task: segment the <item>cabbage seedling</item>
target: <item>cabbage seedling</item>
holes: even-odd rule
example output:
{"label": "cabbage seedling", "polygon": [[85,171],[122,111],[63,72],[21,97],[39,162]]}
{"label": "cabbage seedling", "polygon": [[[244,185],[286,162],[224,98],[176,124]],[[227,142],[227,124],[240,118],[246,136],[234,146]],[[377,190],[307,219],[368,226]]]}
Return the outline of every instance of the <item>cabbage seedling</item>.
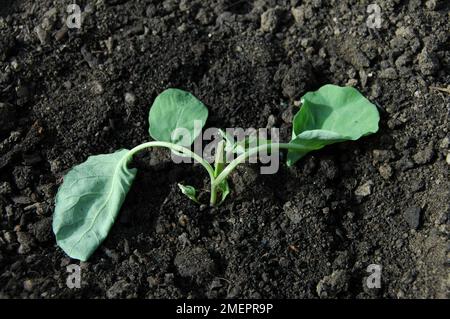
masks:
{"label": "cabbage seedling", "polygon": [[[315,92],[310,92],[302,97],[303,105],[293,119],[293,129],[291,141],[284,143],[273,143],[269,141],[259,141],[254,147],[248,141],[233,143],[225,134],[216,151],[215,160],[213,165],[190,149],[191,144],[200,133],[208,118],[208,111],[204,104],[190,93],[176,89],[169,89],[161,93],[155,100],[149,112],[149,133],[155,141],[143,143],[130,150],[121,150],[114,153],[92,156],[68,172],[56,195],[53,228],[58,244],[70,257],[84,261],[88,259],[107,236],[131,187],[138,169],[128,167],[134,155],[149,148],[158,147],[166,148],[181,156],[190,157],[203,166],[210,178],[210,204],[214,206],[222,202],[231,193],[227,178],[234,169],[250,157],[259,154],[262,150],[287,149],[287,164],[292,165],[311,151],[318,150],[329,144],[350,140],[355,140],[378,131],[379,114],[375,105],[371,103],[354,88],[325,85]],[[196,189],[191,186],[178,185],[183,193],[193,201],[198,202]],[[224,149],[232,149],[238,156],[229,163],[225,162]],[[190,134],[173,134],[179,128]],[[196,120],[200,127],[193,125]]]}

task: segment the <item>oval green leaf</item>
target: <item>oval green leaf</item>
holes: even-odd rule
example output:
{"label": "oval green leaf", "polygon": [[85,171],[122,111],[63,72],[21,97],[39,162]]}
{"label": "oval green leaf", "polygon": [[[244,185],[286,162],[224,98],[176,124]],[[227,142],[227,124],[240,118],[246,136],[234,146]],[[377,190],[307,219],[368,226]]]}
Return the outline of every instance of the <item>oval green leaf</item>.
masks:
{"label": "oval green leaf", "polygon": [[188,92],[182,90],[170,88],[164,91],[156,98],[149,112],[149,133],[154,140],[169,142],[186,147],[189,147],[200,133],[207,120],[208,114],[208,110],[200,100]]}
{"label": "oval green leaf", "polygon": [[128,150],[122,150],[114,153],[94,156],[89,157],[86,162],[76,166],[69,171],[57,193],[53,221],[53,229],[58,245],[72,258],[86,261],[103,241],[107,236],[116,218],[135,177],[137,169],[127,169],[127,156]]}
{"label": "oval green leaf", "polygon": [[187,196],[188,198],[197,203],[199,203],[198,199],[197,198],[197,191],[195,188],[195,187],[188,185],[185,186],[181,184],[178,184],[178,186],[183,194]]}
{"label": "oval green leaf", "polygon": [[225,178],[218,186],[218,189],[220,193],[221,199],[219,203],[219,205],[222,204],[230,193],[230,187],[228,182]]}
{"label": "oval green leaf", "polygon": [[351,87],[342,87],[334,85],[326,85],[321,87],[318,91],[306,93],[303,97],[303,105],[293,120],[293,131],[291,143],[305,146],[305,150],[289,150],[287,164],[291,165],[311,151],[320,149],[327,145],[348,140],[356,140],[363,136],[378,132],[378,124],[380,119],[377,107],[368,100],[357,90]]}

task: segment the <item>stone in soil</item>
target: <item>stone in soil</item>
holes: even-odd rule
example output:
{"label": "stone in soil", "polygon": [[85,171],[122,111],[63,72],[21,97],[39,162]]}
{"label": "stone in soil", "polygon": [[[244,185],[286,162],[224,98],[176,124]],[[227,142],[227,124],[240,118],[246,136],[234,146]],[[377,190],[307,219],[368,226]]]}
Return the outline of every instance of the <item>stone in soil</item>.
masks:
{"label": "stone in soil", "polygon": [[265,32],[272,33],[276,31],[279,26],[282,12],[280,9],[275,8],[271,8],[264,12],[261,16],[261,30]]}
{"label": "stone in soil", "polygon": [[0,182],[0,195],[6,195],[11,194],[12,190],[10,183],[6,182]]}
{"label": "stone in soil", "polygon": [[306,4],[297,7],[295,7],[291,9],[291,13],[297,25],[302,26],[311,18],[312,18],[313,14],[312,7]]}
{"label": "stone in soil", "polygon": [[355,195],[358,196],[365,197],[371,194],[372,192],[373,182],[370,180],[366,182],[358,187],[355,191]]}
{"label": "stone in soil", "polygon": [[382,177],[383,178],[387,180],[391,178],[393,174],[393,170],[391,166],[388,164],[383,164],[378,168],[379,172]]}
{"label": "stone in soil", "polygon": [[300,211],[293,202],[289,201],[283,205],[283,210],[286,215],[292,223],[297,224],[301,222],[302,220],[301,212]]}
{"label": "stone in soil", "polygon": [[20,231],[18,232],[17,233],[17,241],[18,241],[20,245],[18,250],[19,254],[26,254],[30,252],[31,252],[32,248],[34,245],[34,241],[31,235],[25,232]]}
{"label": "stone in soil", "polygon": [[411,229],[415,229],[415,230],[419,228],[422,210],[420,207],[415,206],[407,208],[404,212],[404,218],[407,223]]}
{"label": "stone in soil", "polygon": [[130,105],[134,105],[136,100],[136,97],[134,93],[128,92],[125,95],[125,102]]}
{"label": "stone in soil", "polygon": [[421,165],[426,164],[432,161],[434,157],[435,154],[434,149],[432,145],[429,145],[424,149],[417,152],[413,157],[415,163]]}
{"label": "stone in soil", "polygon": [[411,159],[409,157],[405,156],[395,163],[395,165],[396,169],[400,170],[403,172],[407,171],[407,170],[411,169],[415,166]]}
{"label": "stone in soil", "polygon": [[432,53],[428,52],[427,48],[424,48],[420,54],[419,55],[418,59],[420,71],[421,71],[423,75],[432,75],[438,71],[439,67],[439,61],[436,56]]}

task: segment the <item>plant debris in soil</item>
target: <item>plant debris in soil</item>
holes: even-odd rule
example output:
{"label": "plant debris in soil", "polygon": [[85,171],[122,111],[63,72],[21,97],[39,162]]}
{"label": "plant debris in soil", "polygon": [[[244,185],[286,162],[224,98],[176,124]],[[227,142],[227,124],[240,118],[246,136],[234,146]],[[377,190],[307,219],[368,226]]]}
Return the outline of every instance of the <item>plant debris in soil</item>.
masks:
{"label": "plant debris in soil", "polygon": [[[443,0],[379,1],[382,16],[381,29],[372,29],[366,26],[368,1],[285,0],[229,1],[170,0],[158,1],[78,1],[84,14],[81,29],[66,29],[66,6],[73,1],[8,1],[0,9],[0,297],[28,298],[442,298],[449,297],[449,225],[450,221],[449,144],[449,61],[448,2]],[[180,193],[176,183],[187,183],[201,189],[208,183],[199,166],[173,164],[165,151],[154,150],[136,158],[134,165],[141,169],[109,237],[87,263],[71,260],[56,246],[51,227],[55,193],[66,171],[93,154],[105,153],[148,140],[147,114],[154,97],[168,87],[177,87],[193,93],[210,109],[209,127],[281,127],[281,139],[288,140],[300,96],[327,83],[354,86],[381,108],[381,131],[359,143],[343,143],[309,155],[290,168],[283,165],[277,174],[260,176],[256,165],[241,166],[230,178],[237,197],[217,208],[196,205]],[[368,265],[382,265],[381,289],[367,288]],[[81,289],[67,287],[67,266],[75,263],[81,266]]]}

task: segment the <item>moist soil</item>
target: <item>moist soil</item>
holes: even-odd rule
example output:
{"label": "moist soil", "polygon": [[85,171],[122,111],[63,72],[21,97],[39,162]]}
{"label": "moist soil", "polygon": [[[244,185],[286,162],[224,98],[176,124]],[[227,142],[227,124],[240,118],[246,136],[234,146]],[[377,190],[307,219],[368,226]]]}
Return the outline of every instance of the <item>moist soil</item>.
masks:
{"label": "moist soil", "polygon": [[[446,0],[377,1],[381,9],[381,28],[368,28],[367,6],[374,1],[268,0],[247,1],[123,0],[77,1],[83,11],[81,29],[66,28],[66,6],[74,1],[0,0],[0,298],[432,298],[447,298],[449,285],[449,131],[450,98],[449,4]],[[379,107],[381,118],[379,133],[354,142],[339,144],[311,154],[290,168],[283,164],[276,175],[260,175],[258,165],[242,165],[230,178],[232,193],[221,207],[198,206],[180,193],[176,183],[186,183],[207,191],[209,179],[199,165],[173,164],[166,150],[153,150],[136,157],[133,164],[140,170],[110,235],[87,263],[71,259],[57,246],[51,227],[55,194],[67,170],[94,155],[132,147],[148,140],[148,111],[154,98],[166,88],[174,87],[190,91],[209,108],[208,127],[280,127],[282,141],[290,139],[292,114],[297,111],[302,94],[328,83],[354,86]],[[68,264],[81,265],[81,289],[71,289],[66,285]],[[370,264],[381,265],[381,288],[368,288],[366,283]],[[203,192],[201,198],[206,203],[208,194]]]}

